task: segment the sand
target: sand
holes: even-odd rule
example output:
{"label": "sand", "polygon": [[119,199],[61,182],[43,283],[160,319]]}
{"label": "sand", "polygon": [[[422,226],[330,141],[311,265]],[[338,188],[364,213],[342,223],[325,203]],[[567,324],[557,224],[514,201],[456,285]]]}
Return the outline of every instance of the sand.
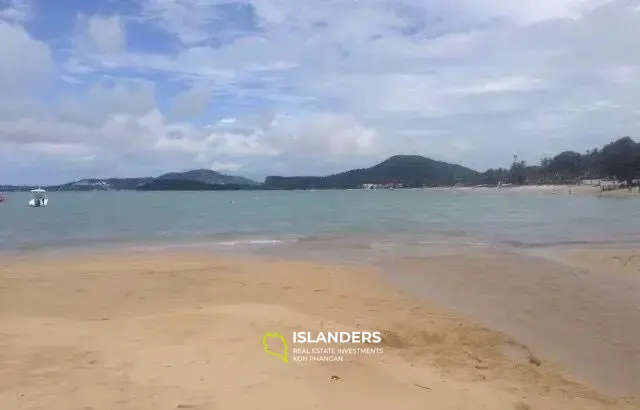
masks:
{"label": "sand", "polygon": [[585,185],[558,185],[556,186],[531,186],[531,190],[534,192],[550,192],[554,194],[586,195],[606,197],[631,198],[640,198],[640,191],[634,187],[631,191],[626,188],[607,191],[602,191],[600,187],[597,187]]}
{"label": "sand", "polygon": [[639,396],[640,392],[640,311],[638,301],[640,290],[640,276],[623,271],[616,262],[619,258],[624,261],[634,254],[632,249],[560,247],[521,249],[495,248],[455,250],[437,255],[416,257],[396,262],[390,269],[390,277],[405,288],[441,307],[457,311],[491,328],[505,332],[528,346],[538,355],[563,365],[574,378],[610,394]]}
{"label": "sand", "polygon": [[630,192],[627,188],[608,191],[602,191],[600,187],[585,185],[524,185],[522,186],[510,186],[498,188],[496,187],[458,187],[436,188],[426,188],[435,191],[445,191],[474,192],[504,194],[527,194],[550,195],[582,195],[608,197],[629,198],[640,198],[640,192],[637,188],[633,188]]}
{"label": "sand", "polygon": [[[125,252],[5,261],[0,268],[0,398],[3,410],[22,409],[154,409],[419,409],[639,409],[629,400],[609,398],[575,381],[560,368],[513,339],[436,308],[389,285],[372,269],[293,261],[230,259],[197,252],[129,254]],[[345,362],[285,362],[265,353],[261,343],[265,332],[278,332],[288,337],[293,331],[342,331],[382,331],[381,355],[345,356]]]}
{"label": "sand", "polygon": [[564,253],[566,260],[585,269],[608,272],[612,274],[617,274],[627,276],[640,277],[640,250],[636,249],[622,248],[592,248],[590,249],[575,249]]}

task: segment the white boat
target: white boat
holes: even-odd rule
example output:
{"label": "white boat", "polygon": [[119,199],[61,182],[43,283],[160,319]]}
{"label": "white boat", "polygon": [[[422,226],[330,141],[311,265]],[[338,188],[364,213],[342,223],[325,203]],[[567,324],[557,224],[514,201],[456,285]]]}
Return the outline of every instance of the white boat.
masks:
{"label": "white boat", "polygon": [[30,191],[32,195],[32,199],[29,202],[29,206],[34,207],[40,207],[47,206],[48,204],[48,199],[46,195],[46,191],[43,189],[35,189]]}

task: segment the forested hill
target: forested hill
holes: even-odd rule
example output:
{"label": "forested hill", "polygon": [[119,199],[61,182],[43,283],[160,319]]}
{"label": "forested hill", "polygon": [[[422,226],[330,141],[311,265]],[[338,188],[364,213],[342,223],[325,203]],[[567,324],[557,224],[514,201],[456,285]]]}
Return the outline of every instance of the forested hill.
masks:
{"label": "forested hill", "polygon": [[154,179],[157,181],[160,180],[172,180],[195,181],[213,185],[235,184],[240,185],[259,185],[259,183],[245,177],[223,174],[213,170],[207,169],[197,169],[183,172],[166,173]]}
{"label": "forested hill", "polygon": [[630,186],[632,181],[640,177],[640,144],[629,137],[622,137],[600,148],[588,150],[584,153],[572,151],[565,151],[553,157],[543,158],[539,165],[529,165],[515,157],[510,168],[490,169],[481,174],[479,178],[475,183],[494,185],[498,182],[507,182],[518,185],[525,184],[565,184],[576,183],[583,179],[595,179],[608,178],[624,182]]}
{"label": "forested hill", "polygon": [[[260,187],[262,184],[244,177],[224,174],[209,169],[196,169],[183,172],[166,173],[158,177],[132,178],[109,178],[105,179],[91,178],[60,185],[42,187],[50,191],[82,191],[105,190],[226,190],[244,189],[250,187]],[[33,186],[0,186],[0,191],[24,191],[37,188]]]}
{"label": "forested hill", "polygon": [[640,178],[640,144],[629,137],[622,137],[602,147],[589,150],[584,153],[565,151],[554,156],[545,158],[537,165],[529,165],[514,155],[513,162],[509,168],[490,169],[483,172],[478,172],[460,165],[452,164],[414,155],[400,155],[394,156],[381,163],[369,168],[352,170],[327,176],[311,176],[291,177],[271,176],[266,178],[265,184],[276,189],[321,189],[332,188],[341,189],[358,188],[365,184],[372,183],[376,184],[395,183],[408,187],[423,186],[482,185],[496,185],[500,183],[523,184],[565,184],[576,183],[583,179],[594,179],[609,178],[624,182],[629,186],[634,179]]}
{"label": "forested hill", "polygon": [[327,176],[312,176],[292,177],[272,176],[266,177],[265,184],[278,189],[342,189],[359,188],[364,184],[372,183],[377,184],[400,184],[406,187],[437,186],[449,186],[460,182],[469,181],[478,177],[479,173],[463,166],[447,163],[416,155],[397,155],[369,168],[351,170]]}

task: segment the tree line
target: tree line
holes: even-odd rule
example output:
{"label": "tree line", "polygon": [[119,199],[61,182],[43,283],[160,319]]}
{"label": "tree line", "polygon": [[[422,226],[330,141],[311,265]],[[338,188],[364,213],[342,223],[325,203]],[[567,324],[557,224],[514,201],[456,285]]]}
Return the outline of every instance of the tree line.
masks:
{"label": "tree line", "polygon": [[479,175],[479,184],[495,185],[501,183],[508,183],[516,185],[533,184],[565,184],[576,183],[585,179],[612,179],[623,183],[630,188],[633,184],[633,180],[640,178],[640,144],[629,137],[622,137],[600,148],[588,150],[584,153],[572,151],[565,151],[553,157],[546,157],[542,159],[539,165],[529,165],[514,155],[513,161],[510,168],[489,169]]}

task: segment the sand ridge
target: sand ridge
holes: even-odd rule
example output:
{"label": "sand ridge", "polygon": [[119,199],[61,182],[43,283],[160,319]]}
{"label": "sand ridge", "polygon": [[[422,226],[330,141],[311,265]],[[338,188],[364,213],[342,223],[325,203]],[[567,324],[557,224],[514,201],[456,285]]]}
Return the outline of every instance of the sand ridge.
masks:
{"label": "sand ridge", "polygon": [[[215,408],[316,409],[411,409],[427,407],[441,409],[638,409],[629,401],[607,398],[569,379],[562,371],[508,337],[469,322],[410,297],[382,281],[375,271],[305,262],[225,259],[202,253],[163,253],[135,255],[120,253],[10,262],[0,269],[0,402],[3,409],[211,409]],[[264,353],[261,343],[264,333],[276,331],[286,335],[295,330],[334,331],[359,329],[383,331],[383,356],[350,356],[342,363],[285,363]]]}

